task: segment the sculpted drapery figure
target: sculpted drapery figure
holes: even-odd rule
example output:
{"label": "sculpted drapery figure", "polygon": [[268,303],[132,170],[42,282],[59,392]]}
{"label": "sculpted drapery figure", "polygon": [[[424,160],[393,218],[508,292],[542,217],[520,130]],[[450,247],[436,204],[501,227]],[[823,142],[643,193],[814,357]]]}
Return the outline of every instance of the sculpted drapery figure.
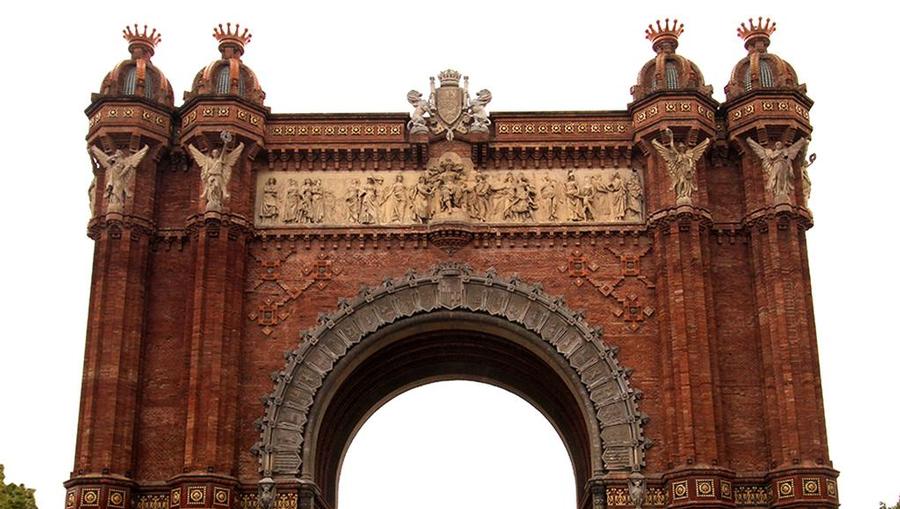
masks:
{"label": "sculpted drapery figure", "polygon": [[359,222],[362,224],[378,224],[379,220],[378,207],[378,186],[383,182],[381,178],[371,176],[366,178],[366,182],[362,187],[360,195],[360,205]]}
{"label": "sculpted drapery figure", "polygon": [[558,220],[557,214],[559,207],[559,187],[557,182],[546,174],[543,178],[544,182],[543,186],[541,187],[540,194],[544,204],[547,208],[549,221],[554,221]]}
{"label": "sculpted drapery figure", "polygon": [[122,212],[127,199],[133,193],[134,174],[137,167],[149,150],[149,146],[145,146],[131,155],[126,154],[123,150],[117,149],[113,154],[108,156],[101,150],[94,145],[89,148],[99,163],[105,169],[106,185],[104,194],[107,200],[107,212]]}
{"label": "sculpted drapery figure", "polygon": [[651,143],[666,163],[668,172],[672,181],[672,188],[675,192],[677,205],[692,205],[692,193],[697,190],[696,177],[696,164],[700,159],[710,142],[709,138],[689,149],[682,141],[675,145],[673,133],[668,127],[665,131],[669,138],[669,145],[666,146],[654,139]]}
{"label": "sculpted drapery figure", "polygon": [[469,213],[471,218],[477,221],[484,222],[488,221],[490,210],[490,201],[493,190],[485,175],[479,173],[476,176],[476,181],[471,193],[471,198],[468,203],[469,207]]}
{"label": "sculpted drapery figure", "polygon": [[627,201],[626,214],[629,219],[638,219],[642,217],[643,211],[643,189],[640,180],[636,171],[632,171],[632,175],[626,183],[625,187],[627,191]]}
{"label": "sculpted drapery figure", "polygon": [[585,221],[585,203],[574,172],[568,171],[567,178],[564,189],[569,209],[569,220],[575,222]]}
{"label": "sculpted drapery figure", "polygon": [[612,181],[608,184],[607,189],[609,193],[609,202],[610,214],[614,220],[622,220],[625,218],[626,208],[626,198],[627,192],[624,183],[618,173],[613,175]]}
{"label": "sculpted drapery figure", "polygon": [[359,223],[361,204],[361,191],[358,179],[352,179],[344,195],[344,199],[347,210],[348,222],[352,224]]}
{"label": "sculpted drapery figure", "polygon": [[809,198],[810,198],[812,182],[808,172],[809,167],[814,163],[817,157],[815,153],[811,154],[807,160],[806,154],[806,148],[808,148],[808,142],[807,145],[804,149],[801,155],[802,190],[804,201],[804,206],[808,206]]}
{"label": "sculpted drapery figure", "polygon": [[403,175],[397,175],[394,182],[387,187],[381,204],[386,205],[386,221],[393,223],[400,223],[404,222],[408,205],[407,200],[407,190],[404,182]]}
{"label": "sculpted drapery figure", "polygon": [[[302,204],[303,200],[300,188],[296,179],[289,179],[287,189],[285,193],[284,208],[284,221],[288,223],[297,223],[302,222]],[[264,207],[266,206],[264,196]]]}
{"label": "sculpted drapery figure", "polygon": [[211,211],[222,212],[224,201],[230,197],[227,188],[233,168],[241,154],[245,144],[241,143],[235,148],[229,151],[229,146],[233,138],[230,132],[224,131],[220,134],[224,144],[221,150],[217,148],[212,150],[208,156],[192,145],[188,145],[188,149],[201,171],[201,199],[206,201],[204,211]]}
{"label": "sculpted drapery figure", "polygon": [[[260,206],[259,215],[260,219],[267,222],[273,222],[277,220],[279,215],[278,185],[276,177],[270,177],[265,182]],[[296,180],[290,178],[286,202],[287,209],[290,209],[291,193],[291,189],[296,188]],[[291,212],[285,211],[284,222],[293,222]]]}
{"label": "sculpted drapery figure", "polygon": [[530,182],[524,174],[520,174],[514,184],[510,196],[510,200],[508,204],[507,209],[504,213],[504,217],[519,221],[534,221],[534,211],[537,210],[537,205],[535,200],[536,194]]}
{"label": "sculpted drapery figure", "polygon": [[794,190],[793,178],[794,180],[793,161],[801,151],[806,149],[808,139],[802,139],[791,145],[784,145],[781,141],[776,142],[773,149],[765,148],[748,136],[746,141],[756,156],[760,159],[766,178],[766,187],[776,203],[790,201]]}
{"label": "sculpted drapery figure", "polygon": [[411,192],[411,207],[413,219],[416,223],[422,224],[427,223],[431,216],[431,203],[434,192],[432,187],[428,183],[424,175],[419,177],[417,182]]}

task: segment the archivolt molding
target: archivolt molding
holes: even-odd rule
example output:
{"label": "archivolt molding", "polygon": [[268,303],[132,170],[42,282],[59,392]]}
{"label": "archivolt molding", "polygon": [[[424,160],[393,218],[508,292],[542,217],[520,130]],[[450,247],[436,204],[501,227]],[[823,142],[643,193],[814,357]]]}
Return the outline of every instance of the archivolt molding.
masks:
{"label": "archivolt molding", "polygon": [[317,325],[302,334],[300,347],[285,354],[287,362],[285,369],[274,375],[275,391],[265,399],[265,416],[258,422],[262,440],[253,448],[259,459],[261,477],[298,477],[301,468],[303,443],[308,417],[318,391],[327,375],[348,350],[372,333],[401,319],[434,311],[455,310],[475,312],[504,318],[527,329],[555,348],[575,371],[593,403],[592,412],[598,423],[604,470],[611,472],[638,472],[644,464],[644,452],[651,442],[643,436],[642,425],[649,419],[636,408],[642,393],[631,388],[628,379],[629,372],[618,365],[617,348],[608,346],[601,338],[601,330],[588,324],[581,313],[568,308],[562,298],[547,295],[539,285],[522,282],[515,275],[508,279],[499,277],[492,268],[485,273],[475,273],[466,265],[452,263],[439,265],[427,273],[410,272],[400,279],[387,279],[376,288],[364,287],[355,298],[340,301],[336,312],[319,317]]}

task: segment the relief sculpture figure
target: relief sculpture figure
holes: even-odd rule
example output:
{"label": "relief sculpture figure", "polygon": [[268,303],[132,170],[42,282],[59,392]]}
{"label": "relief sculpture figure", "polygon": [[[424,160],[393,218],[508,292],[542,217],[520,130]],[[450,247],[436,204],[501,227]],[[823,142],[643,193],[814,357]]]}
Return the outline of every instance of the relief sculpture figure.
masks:
{"label": "relief sculpture figure", "polygon": [[431,209],[430,205],[432,200],[433,188],[429,185],[425,176],[420,176],[416,185],[412,188],[410,201],[412,213],[412,218],[414,222],[422,224],[427,223],[431,216]]}
{"label": "relief sculpture figure", "polygon": [[709,138],[692,148],[688,148],[683,142],[674,143],[674,137],[671,130],[667,128],[665,132],[669,139],[669,145],[667,146],[654,139],[651,143],[666,163],[668,172],[672,181],[672,188],[675,192],[677,205],[692,205],[692,193],[697,190],[696,177],[696,165],[710,142]]}
{"label": "relief sculpture figure", "polygon": [[313,180],[310,188],[309,207],[308,221],[313,224],[319,224],[323,222],[325,213],[324,192],[321,179]]}
{"label": "relief sculpture figure", "polygon": [[471,218],[482,223],[488,221],[490,210],[490,204],[492,192],[492,188],[485,175],[480,173],[476,175],[476,181],[471,193],[469,203],[469,213]]}
{"label": "relief sculpture figure", "polygon": [[495,171],[475,168],[455,153],[432,162],[423,170],[330,171],[320,172],[273,170],[257,173],[255,221],[262,228],[369,225],[388,226],[426,224],[438,221],[467,222],[474,224],[552,224],[598,222],[640,222],[644,215],[643,178],[639,171],[609,168],[591,169],[523,169]]}
{"label": "relief sculpture figure", "polygon": [[360,224],[378,224],[379,220],[378,208],[378,185],[382,182],[381,178],[371,176],[366,178],[366,182],[363,186],[360,195]]}
{"label": "relief sculpture figure", "polygon": [[510,200],[508,207],[503,216],[518,221],[534,221],[534,212],[537,208],[535,200],[536,194],[530,182],[524,174],[520,174],[512,189]]}
{"label": "relief sculpture figure", "polygon": [[344,200],[347,210],[348,223],[357,224],[360,222],[361,198],[361,191],[358,179],[352,179],[344,195]]}
{"label": "relief sculpture figure", "polygon": [[[284,208],[284,222],[289,223],[297,223],[301,221],[302,197],[300,189],[297,180],[293,179],[289,179],[287,188],[285,193]],[[264,210],[266,207],[266,198],[264,195],[263,206]],[[277,215],[277,205],[274,211]]]}
{"label": "relief sculpture figure", "polygon": [[585,220],[585,203],[574,172],[569,171],[567,177],[564,188],[566,198],[569,210],[569,220],[575,222],[580,222]]}
{"label": "relief sculpture figure", "polygon": [[397,175],[394,182],[387,187],[381,204],[386,205],[386,221],[392,223],[400,223],[404,222],[407,208],[407,190],[403,180],[403,175]]}
{"label": "relief sculpture figure", "polygon": [[641,219],[643,212],[643,189],[640,180],[636,171],[632,171],[632,175],[626,183],[625,187],[627,191],[627,200],[626,213],[627,219]]}
{"label": "relief sculpture figure", "polygon": [[606,186],[609,193],[609,208],[611,217],[618,221],[624,220],[626,211],[626,198],[627,192],[624,183],[618,173],[615,173],[611,182]]}
{"label": "relief sculpture figure", "polygon": [[[277,221],[279,214],[278,191],[278,183],[276,177],[269,177],[264,184],[260,206],[259,217],[263,222],[273,222]],[[296,180],[290,178],[288,195],[290,192],[290,186],[296,187]],[[287,212],[283,221],[288,222],[289,215]]]}
{"label": "relief sculpture figure", "polygon": [[201,200],[205,200],[204,211],[211,211],[222,212],[224,201],[230,197],[227,187],[230,180],[231,173],[244,147],[242,142],[234,149],[229,151],[229,146],[233,138],[230,132],[224,131],[220,134],[224,144],[221,150],[217,148],[212,150],[208,156],[192,145],[188,145],[188,150],[201,169]]}
{"label": "relief sculpture figure", "polygon": [[105,169],[106,185],[104,195],[107,200],[107,212],[122,212],[127,199],[133,193],[134,175],[137,167],[149,150],[149,146],[145,146],[133,154],[127,155],[122,149],[117,149],[113,154],[108,156],[101,150],[94,145],[89,148],[101,166]]}
{"label": "relief sculpture figure", "polygon": [[791,145],[784,145],[781,141],[776,142],[773,149],[766,148],[747,136],[746,140],[751,149],[760,160],[766,176],[766,188],[772,195],[776,203],[789,202],[794,190],[793,179],[794,181],[793,161],[801,151],[805,149],[808,143],[808,139],[802,139]]}
{"label": "relief sculpture figure", "polygon": [[541,188],[540,193],[544,205],[547,207],[549,221],[554,221],[558,220],[557,214],[559,207],[559,187],[557,182],[548,175],[543,176],[544,183]]}

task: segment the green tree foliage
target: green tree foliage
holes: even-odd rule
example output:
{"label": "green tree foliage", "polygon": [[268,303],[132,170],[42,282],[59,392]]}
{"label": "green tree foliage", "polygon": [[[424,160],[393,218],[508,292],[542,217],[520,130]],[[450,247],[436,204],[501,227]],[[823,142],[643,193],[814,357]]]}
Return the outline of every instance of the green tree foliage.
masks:
{"label": "green tree foliage", "polygon": [[0,463],[0,509],[37,509],[34,494],[35,489],[30,489],[21,484],[17,485],[13,483],[6,484],[5,479],[4,466]]}
{"label": "green tree foliage", "polygon": [[879,509],[900,509],[900,499],[898,499],[897,503],[893,505],[889,506],[888,506],[883,502],[882,501],[879,505]]}

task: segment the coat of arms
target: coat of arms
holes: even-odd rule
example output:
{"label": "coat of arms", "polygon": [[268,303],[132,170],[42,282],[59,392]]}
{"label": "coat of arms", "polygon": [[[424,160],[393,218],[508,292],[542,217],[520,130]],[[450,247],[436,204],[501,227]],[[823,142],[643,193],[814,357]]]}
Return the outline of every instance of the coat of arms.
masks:
{"label": "coat of arms", "polygon": [[[430,97],[426,100],[420,92],[412,89],[407,96],[408,100],[415,108],[408,123],[410,134],[429,133],[437,134],[446,133],[447,140],[453,140],[454,132],[464,134],[468,132],[487,132],[490,120],[485,107],[491,100],[491,92],[486,89],[479,91],[474,100],[470,98],[468,87],[468,76],[464,77],[457,71],[449,69],[439,73],[440,86],[435,88],[435,77],[430,77]],[[458,86],[462,77],[463,87]]]}

